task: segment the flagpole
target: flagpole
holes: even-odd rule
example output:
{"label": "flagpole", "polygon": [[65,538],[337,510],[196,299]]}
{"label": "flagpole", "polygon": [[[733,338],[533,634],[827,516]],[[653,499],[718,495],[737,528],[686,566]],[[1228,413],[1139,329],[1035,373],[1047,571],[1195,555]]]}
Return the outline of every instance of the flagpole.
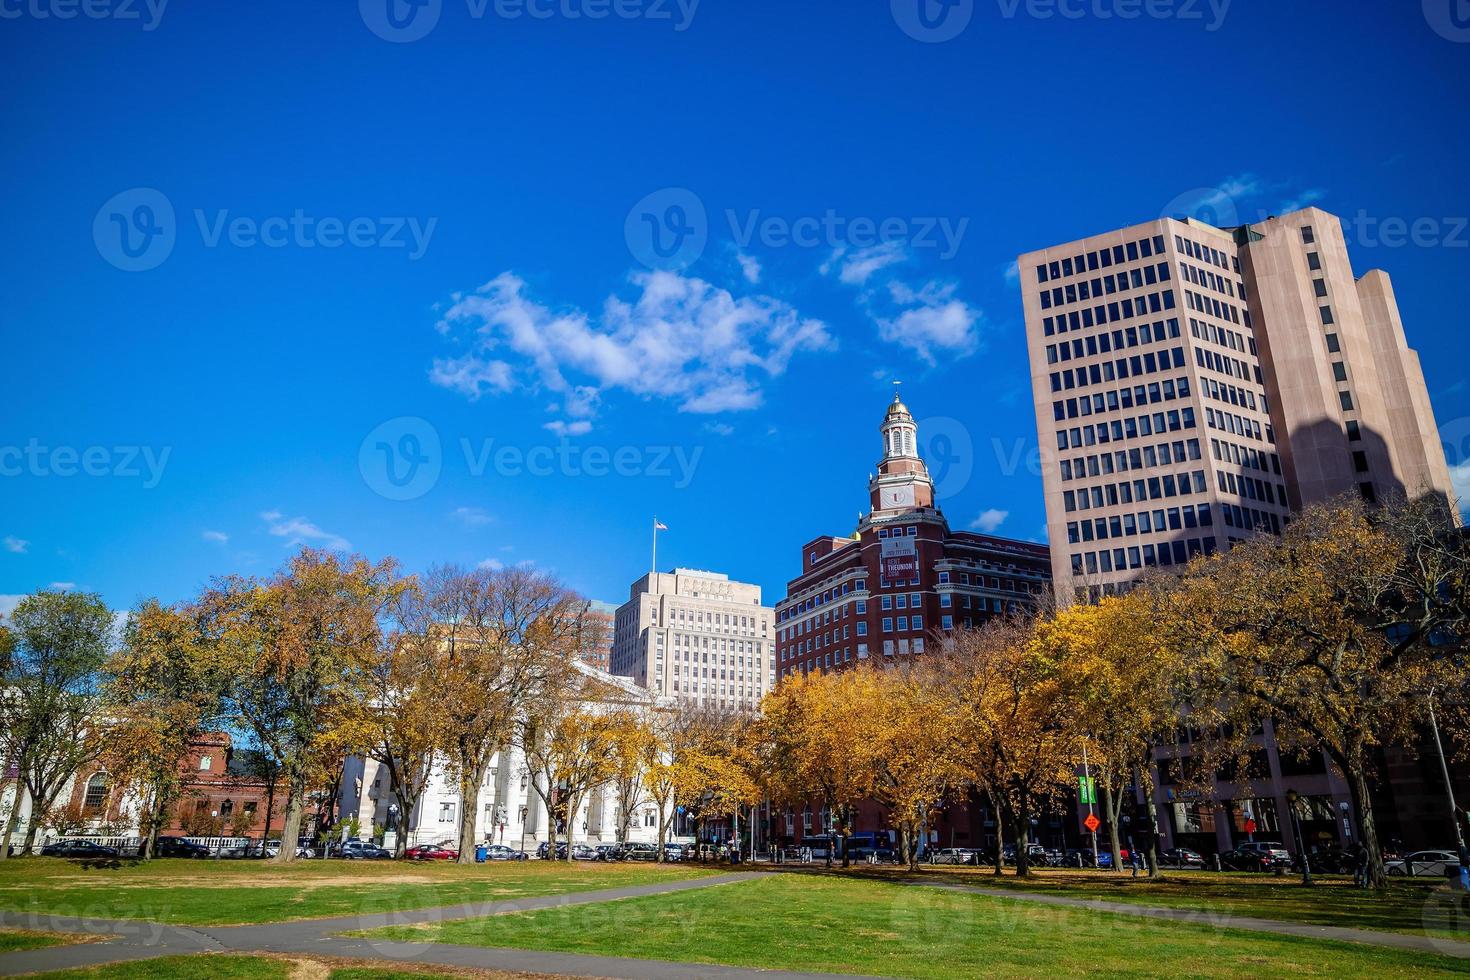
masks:
{"label": "flagpole", "polygon": [[656,514],[653,521],[652,538],[651,574],[656,573],[656,565],[658,522]]}

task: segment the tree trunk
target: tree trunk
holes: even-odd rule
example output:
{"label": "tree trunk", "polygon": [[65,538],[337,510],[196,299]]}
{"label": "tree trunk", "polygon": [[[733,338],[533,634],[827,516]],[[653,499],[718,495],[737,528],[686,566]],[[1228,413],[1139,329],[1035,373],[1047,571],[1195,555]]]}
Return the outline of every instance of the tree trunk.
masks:
{"label": "tree trunk", "polygon": [[[267,807],[262,839],[262,857],[265,857],[265,847],[270,837],[270,831],[273,820],[273,813],[274,799],[277,781],[277,776],[273,773],[269,779],[267,786]],[[284,839],[281,847],[285,846]]]}
{"label": "tree trunk", "polygon": [[[305,788],[303,779],[293,778],[288,797],[282,832],[282,842],[277,855],[272,860],[276,863],[289,863],[295,861],[297,843],[300,833],[305,807],[304,794]],[[324,852],[326,842],[323,843]]]}
{"label": "tree trunk", "polygon": [[1020,878],[1029,878],[1029,809],[1023,792],[1021,805],[1017,807],[1017,815],[1013,831],[1016,842],[1016,875]]}
{"label": "tree trunk", "polygon": [[23,780],[17,779],[15,793],[12,805],[5,821],[3,836],[0,840],[0,861],[8,857],[13,836],[18,823],[20,811],[25,798],[26,790]]}
{"label": "tree trunk", "polygon": [[1352,763],[1344,764],[1351,798],[1358,819],[1361,842],[1368,852],[1368,874],[1370,886],[1376,889],[1387,888],[1387,880],[1366,778],[1361,762],[1361,751],[1353,753]]}
{"label": "tree trunk", "polygon": [[911,824],[908,820],[900,823],[901,845],[910,871],[919,871],[918,856],[918,851]]}
{"label": "tree trunk", "polygon": [[658,819],[656,863],[663,863],[667,828],[666,808],[660,800]]}
{"label": "tree trunk", "polygon": [[460,803],[459,812],[458,855],[457,864],[474,864],[475,835],[475,816],[479,803],[479,788],[483,781],[486,764],[481,762],[466,766],[460,766],[459,792]]}
{"label": "tree trunk", "polygon": [[1108,835],[1112,858],[1112,872],[1122,873],[1121,849],[1118,829],[1123,801],[1121,792],[1114,795],[1111,777],[1105,773],[1101,781],[1103,790],[1103,804],[1108,826]]}
{"label": "tree trunk", "polygon": [[1146,798],[1150,824],[1149,844],[1147,852],[1148,866],[1148,874],[1151,879],[1157,879],[1163,876],[1159,863],[1158,843],[1159,837],[1159,816],[1154,796],[1150,786],[1146,785],[1141,777],[1135,780],[1145,794]]}

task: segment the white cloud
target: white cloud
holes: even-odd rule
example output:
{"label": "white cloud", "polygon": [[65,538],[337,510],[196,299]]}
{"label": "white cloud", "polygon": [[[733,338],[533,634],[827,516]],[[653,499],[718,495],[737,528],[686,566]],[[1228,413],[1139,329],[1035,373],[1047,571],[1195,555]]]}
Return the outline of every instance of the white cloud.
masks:
{"label": "white cloud", "polygon": [[751,284],[759,284],[762,274],[762,266],[757,258],[742,253],[737,253],[737,259],[740,265],[742,273],[747,282]]}
{"label": "white cloud", "polygon": [[56,581],[49,583],[48,589],[55,591],[71,591],[76,589],[76,583],[68,581]]}
{"label": "white cloud", "polygon": [[1018,261],[1012,260],[1005,268],[1003,274],[1004,280],[1008,283],[1018,283],[1020,277]]}
{"label": "white cloud", "polygon": [[1470,458],[1456,465],[1449,468],[1454,493],[1458,501],[1461,513],[1470,516]]}
{"label": "white cloud", "polygon": [[452,511],[450,516],[461,523],[469,527],[481,527],[493,523],[494,517],[482,508],[469,506],[461,506]]}
{"label": "white cloud", "polygon": [[489,558],[479,563],[478,568],[484,570],[498,571],[505,567],[504,563],[494,558]]}
{"label": "white cloud", "polygon": [[12,536],[7,536],[3,538],[3,545],[6,551],[18,554],[23,554],[27,551],[30,541]]}
{"label": "white cloud", "polygon": [[570,437],[584,435],[591,431],[593,424],[589,421],[584,419],[571,422],[556,420],[544,424],[543,428],[561,437]]}
{"label": "white cloud", "polygon": [[223,544],[227,544],[229,540],[228,534],[215,530],[204,530],[201,536],[203,540],[214,543]]}
{"label": "white cloud", "polygon": [[303,517],[285,518],[280,511],[267,511],[260,515],[262,520],[266,522],[268,532],[274,536],[285,538],[288,546],[306,545],[340,551],[351,550],[351,545],[345,538],[324,530],[314,523]]}
{"label": "white cloud", "polygon": [[18,604],[26,596],[15,594],[0,594],[0,619],[8,619]]}
{"label": "white cloud", "polygon": [[710,422],[704,426],[705,430],[721,436],[728,436],[734,433],[735,430],[733,426],[723,423]]}
{"label": "white cloud", "polygon": [[828,274],[832,268],[837,268],[839,281],[849,285],[865,285],[872,276],[883,269],[908,260],[907,247],[900,241],[889,241],[848,253],[844,248],[838,248],[822,267],[823,274]]}
{"label": "white cloud", "polygon": [[987,533],[992,533],[998,529],[1010,515],[1008,511],[991,508],[986,510],[977,516],[970,524],[970,528]]}
{"label": "white cloud", "polygon": [[902,281],[895,280],[889,284],[889,294],[895,305],[908,308],[892,317],[878,317],[877,321],[882,339],[910,348],[929,364],[935,363],[934,351],[938,350],[962,356],[972,353],[979,348],[978,324],[981,318],[980,311],[954,297],[955,285],[931,281],[916,291]]}
{"label": "white cloud", "polygon": [[1318,188],[1310,188],[1299,193],[1292,198],[1283,202],[1280,206],[1280,212],[1287,213],[1303,209],[1327,196],[1325,190]]}
{"label": "white cloud", "polygon": [[430,379],[471,398],[521,387],[550,390],[561,398],[560,412],[574,421],[547,426],[560,434],[585,434],[602,393],[617,388],[639,396],[674,400],[683,412],[709,413],[750,409],[762,403],[762,381],[782,375],[797,351],[830,349],[835,346],[824,322],[804,317],[788,304],[768,296],[737,296],[700,279],[669,272],[635,273],[630,280],[641,293],[631,301],[610,295],[598,316],[576,309],[554,310],[527,297],[524,280],[507,271],[468,296],[458,296],[437,325],[440,332],[467,345],[470,351],[454,359],[436,361]]}

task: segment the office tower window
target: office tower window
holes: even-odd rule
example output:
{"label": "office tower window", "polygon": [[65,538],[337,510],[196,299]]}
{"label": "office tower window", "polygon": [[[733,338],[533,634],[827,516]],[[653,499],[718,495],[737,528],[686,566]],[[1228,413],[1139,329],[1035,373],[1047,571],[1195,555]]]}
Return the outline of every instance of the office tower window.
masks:
{"label": "office tower window", "polygon": [[1364,473],[1368,472],[1368,460],[1364,451],[1353,451],[1352,456],[1355,472]]}
{"label": "office tower window", "polygon": [[1351,393],[1347,391],[1340,391],[1339,394],[1341,407],[1345,411],[1352,411],[1354,406]]}
{"label": "office tower window", "polygon": [[1339,382],[1345,382],[1347,379],[1347,373],[1343,362],[1338,361],[1332,363],[1332,368],[1334,379]]}
{"label": "office tower window", "polygon": [[1313,227],[1309,225],[1302,227],[1301,234],[1303,242],[1307,244],[1311,244],[1315,242],[1315,237]]}
{"label": "office tower window", "polygon": [[1321,279],[1313,279],[1313,288],[1314,292],[1317,297],[1326,297],[1327,295],[1325,280]]}
{"label": "office tower window", "polygon": [[1334,353],[1340,352],[1340,343],[1337,334],[1333,333],[1326,334],[1326,342],[1328,351]]}
{"label": "office tower window", "polygon": [[1307,256],[1309,270],[1320,271],[1322,268],[1319,252],[1309,252]]}
{"label": "office tower window", "polygon": [[1330,305],[1324,305],[1319,308],[1323,325],[1331,325],[1335,322]]}
{"label": "office tower window", "polygon": [[1362,438],[1360,424],[1357,420],[1348,420],[1346,423],[1347,436],[1350,441],[1361,441]]}

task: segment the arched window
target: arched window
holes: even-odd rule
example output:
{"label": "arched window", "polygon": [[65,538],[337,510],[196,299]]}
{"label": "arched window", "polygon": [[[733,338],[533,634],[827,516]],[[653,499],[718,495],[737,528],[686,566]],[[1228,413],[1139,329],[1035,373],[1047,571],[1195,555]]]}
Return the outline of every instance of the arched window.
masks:
{"label": "arched window", "polygon": [[914,434],[913,430],[904,430],[904,435],[907,455],[915,455]]}
{"label": "arched window", "polygon": [[83,804],[84,811],[89,812],[101,811],[106,805],[110,787],[108,776],[104,773],[100,772],[90,777],[87,783]]}

